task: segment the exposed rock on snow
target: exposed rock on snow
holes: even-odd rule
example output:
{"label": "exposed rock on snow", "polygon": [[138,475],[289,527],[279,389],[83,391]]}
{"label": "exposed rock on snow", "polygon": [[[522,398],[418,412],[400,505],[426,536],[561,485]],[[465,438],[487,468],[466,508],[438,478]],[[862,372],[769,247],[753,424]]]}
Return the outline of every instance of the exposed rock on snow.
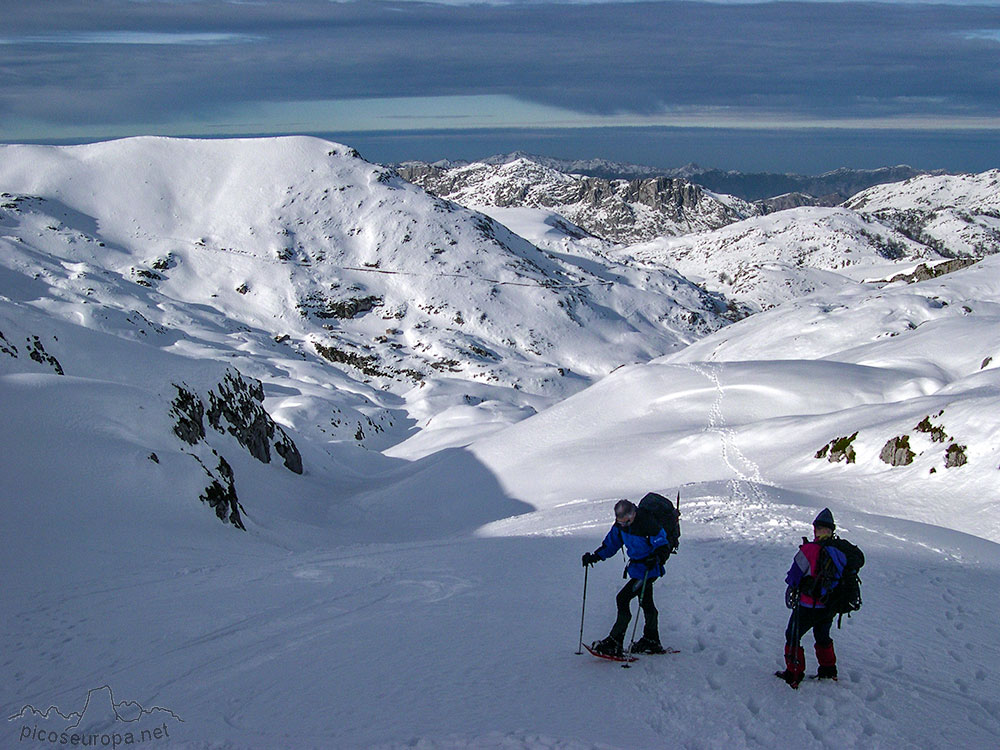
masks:
{"label": "exposed rock on snow", "polygon": [[26,350],[30,359],[41,364],[51,367],[54,372],[59,375],[63,375],[64,371],[61,365],[57,359],[46,351],[39,336],[32,336],[27,339]]}
{"label": "exposed rock on snow", "polygon": [[721,229],[634,245],[621,252],[641,261],[669,266],[715,290],[760,310],[824,289],[832,291],[854,286],[863,278],[875,275],[887,267],[898,267],[904,262],[942,259],[938,253],[885,225],[844,208],[805,207],[788,210],[735,223]]}
{"label": "exposed rock on snow", "polygon": [[522,207],[551,209],[592,234],[615,243],[630,243],[721,227],[761,212],[751,204],[731,196],[719,196],[681,178],[660,177],[628,180],[612,180],[563,173],[527,159],[519,159],[502,164],[475,163],[455,168],[445,168],[424,164],[409,163],[398,168],[401,175],[436,195],[469,207]]}
{"label": "exposed rock on snow", "polygon": [[911,450],[908,435],[894,437],[887,441],[880,454],[880,459],[891,466],[905,466],[911,464],[916,454]]}
{"label": "exposed rock on snow", "polygon": [[174,384],[178,394],[171,405],[171,414],[175,417],[174,432],[179,438],[192,445],[207,437],[203,417],[207,416],[209,424],[219,433],[228,433],[255,458],[263,463],[269,463],[271,459],[271,446],[284,460],[284,465],[291,471],[300,475],[303,469],[301,456],[295,444],[282,427],[276,424],[263,407],[264,393],[260,381],[249,381],[231,367],[219,383],[207,392],[207,406],[203,399],[186,387]]}
{"label": "exposed rock on snow", "polygon": [[852,444],[859,434],[855,432],[851,436],[836,438],[817,452],[815,458],[827,458],[830,463],[837,463],[843,461],[850,464],[856,462],[856,455],[855,450]]}
{"label": "exposed rock on snow", "polygon": [[[263,408],[264,393],[260,382],[247,379],[231,367],[219,382],[209,390],[205,399],[186,386],[172,384],[178,393],[171,403],[170,414],[174,421],[173,430],[175,435],[190,446],[208,443],[204,417],[217,433],[231,435],[249,454],[262,463],[271,463],[271,446],[284,460],[285,467],[297,474],[303,474],[302,458],[294,442]],[[211,480],[199,498],[210,505],[221,520],[231,522],[236,528],[245,529],[241,517],[233,469],[223,455],[208,445],[216,466],[210,467],[197,453],[191,453]]]}
{"label": "exposed rock on snow", "polygon": [[908,283],[914,283],[938,277],[964,268],[978,262],[979,258],[960,258],[951,260],[946,260],[933,263],[920,263],[915,270],[896,274],[884,280],[886,284],[902,281]]}
{"label": "exposed rock on snow", "polygon": [[966,454],[967,446],[954,443],[946,448],[945,457],[945,468],[951,468],[961,466],[966,464],[968,460]]}
{"label": "exposed rock on snow", "polygon": [[201,500],[209,505],[215,512],[217,517],[224,522],[228,522],[238,529],[246,531],[240,512],[241,507],[236,493],[234,472],[224,457],[213,450],[213,455],[219,460],[214,471],[198,459],[211,481],[200,496]]}

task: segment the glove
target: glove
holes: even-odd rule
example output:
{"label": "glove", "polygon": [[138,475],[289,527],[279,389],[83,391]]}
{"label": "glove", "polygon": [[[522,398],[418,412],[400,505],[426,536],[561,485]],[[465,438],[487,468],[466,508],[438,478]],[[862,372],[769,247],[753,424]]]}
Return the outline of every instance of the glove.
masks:
{"label": "glove", "polygon": [[649,571],[655,570],[659,564],[659,560],[655,554],[639,560]]}
{"label": "glove", "polygon": [[582,565],[585,567],[591,564],[594,564],[602,560],[597,554],[592,552],[588,552],[583,554],[582,559]]}
{"label": "glove", "polygon": [[790,585],[786,588],[785,599],[785,604],[788,609],[794,609],[798,603],[799,599],[799,589]]}

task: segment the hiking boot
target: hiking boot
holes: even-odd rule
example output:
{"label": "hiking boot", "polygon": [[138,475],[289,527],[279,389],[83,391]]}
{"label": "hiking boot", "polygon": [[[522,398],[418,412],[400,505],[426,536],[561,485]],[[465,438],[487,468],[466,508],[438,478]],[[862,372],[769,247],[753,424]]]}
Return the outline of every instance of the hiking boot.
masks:
{"label": "hiking boot", "polygon": [[780,678],[785,681],[788,685],[794,689],[798,688],[804,675],[796,672],[792,672],[787,669],[783,671],[776,671],[775,676]]}
{"label": "hiking boot", "polygon": [[656,640],[643,636],[640,640],[632,644],[631,653],[658,654],[665,653],[665,650],[660,643],[658,639]]}
{"label": "hiking boot", "polygon": [[597,653],[609,656],[621,657],[623,654],[621,642],[610,636],[600,641],[595,641],[592,645],[592,649]]}
{"label": "hiking boot", "polygon": [[831,641],[822,645],[816,643],[815,650],[819,666],[816,676],[817,679],[828,679],[837,680],[837,675],[836,656],[833,642]]}
{"label": "hiking boot", "polygon": [[784,671],[775,672],[776,676],[784,680],[792,689],[797,689],[799,685],[804,677],[805,669],[805,662],[804,651],[801,646],[792,646],[786,645],[784,651],[784,656],[786,667]]}

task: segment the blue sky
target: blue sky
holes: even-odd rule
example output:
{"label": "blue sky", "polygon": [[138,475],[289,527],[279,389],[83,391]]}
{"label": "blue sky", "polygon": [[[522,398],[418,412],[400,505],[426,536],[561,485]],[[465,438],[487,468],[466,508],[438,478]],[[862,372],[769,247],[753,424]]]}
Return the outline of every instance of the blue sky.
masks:
{"label": "blue sky", "polygon": [[816,172],[843,166],[870,167],[907,162],[919,167],[976,170],[1000,166],[1000,7],[997,3],[687,2],[545,2],[471,3],[173,0],[55,0],[33,3],[0,0],[0,142],[68,142],[144,134],[212,136],[316,133],[353,145],[371,160],[474,158],[517,148],[567,158],[602,157],[668,167],[692,161],[727,169]]}

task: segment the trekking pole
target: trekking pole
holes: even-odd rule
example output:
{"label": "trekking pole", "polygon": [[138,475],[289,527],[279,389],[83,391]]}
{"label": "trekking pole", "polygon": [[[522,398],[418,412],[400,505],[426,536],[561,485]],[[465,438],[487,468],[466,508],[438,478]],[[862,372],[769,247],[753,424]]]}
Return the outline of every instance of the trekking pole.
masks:
{"label": "trekking pole", "polygon": [[793,625],[791,631],[793,641],[791,645],[792,651],[792,663],[798,667],[804,669],[804,665],[799,663],[798,651],[801,637],[800,628],[800,605],[798,593],[796,593],[792,617],[793,621]]}
{"label": "trekking pole", "polygon": [[583,596],[583,602],[581,616],[580,636],[578,648],[577,655],[581,655],[583,651],[583,643],[584,621],[586,602],[587,583],[589,570],[590,565],[586,565],[585,570]]}
{"label": "trekking pole", "polygon": [[[645,572],[639,597],[639,606],[634,620],[632,637],[626,657],[630,658],[632,654],[632,645],[634,644],[640,612],[641,612],[649,572],[648,567]],[[629,668],[630,666],[627,662],[622,665],[625,668]]]}

